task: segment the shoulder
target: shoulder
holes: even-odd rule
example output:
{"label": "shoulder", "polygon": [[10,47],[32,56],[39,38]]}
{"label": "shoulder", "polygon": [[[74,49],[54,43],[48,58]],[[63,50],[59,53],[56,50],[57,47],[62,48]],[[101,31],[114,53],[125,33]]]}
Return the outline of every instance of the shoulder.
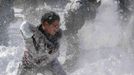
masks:
{"label": "shoulder", "polygon": [[23,22],[20,27],[20,31],[25,39],[31,38],[36,30],[36,26],[31,24],[27,22]]}

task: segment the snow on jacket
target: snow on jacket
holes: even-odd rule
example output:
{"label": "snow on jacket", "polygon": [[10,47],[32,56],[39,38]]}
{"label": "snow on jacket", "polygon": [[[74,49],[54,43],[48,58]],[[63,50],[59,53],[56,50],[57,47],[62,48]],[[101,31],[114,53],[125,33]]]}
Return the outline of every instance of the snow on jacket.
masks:
{"label": "snow on jacket", "polygon": [[22,24],[20,28],[20,30],[22,34],[25,41],[26,51],[24,51],[24,56],[22,61],[22,65],[23,64],[25,68],[40,67],[46,65],[52,61],[52,60],[56,59],[59,55],[59,39],[61,38],[61,34],[62,32],[60,28],[59,31],[53,36],[51,36],[47,33],[42,30],[41,25],[36,27],[36,26],[33,25],[29,23],[26,22]]}

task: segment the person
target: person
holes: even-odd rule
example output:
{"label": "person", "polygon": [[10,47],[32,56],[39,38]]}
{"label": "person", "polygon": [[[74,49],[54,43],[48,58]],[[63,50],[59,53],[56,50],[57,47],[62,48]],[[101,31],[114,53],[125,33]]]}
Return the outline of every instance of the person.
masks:
{"label": "person", "polygon": [[122,17],[121,20],[125,22],[126,24],[130,19],[130,18],[133,13],[134,4],[133,6],[134,1],[132,0],[117,0],[118,5],[119,3],[118,7],[120,11],[119,12]]}
{"label": "person", "polygon": [[73,35],[77,34],[79,30],[83,27],[86,20],[90,20],[91,21],[95,19],[98,8],[101,4],[101,0],[97,1],[98,0],[76,0],[72,1],[72,3],[68,3],[68,5],[66,9],[67,9],[67,12],[64,14],[65,18],[65,27],[66,25],[65,35]]}
{"label": "person", "polygon": [[69,72],[73,72],[75,68],[76,70],[78,67],[76,63],[79,61],[80,51],[80,46],[79,48],[80,43],[79,40],[80,42],[78,35],[77,37],[78,32],[84,25],[86,21],[91,21],[91,22],[95,19],[98,8],[101,4],[101,0],[74,0],[70,3],[68,3],[67,8],[66,7],[67,11],[64,15],[65,20],[65,24],[66,30],[65,29],[64,34],[67,40],[67,46],[66,59],[64,65],[67,71]]}
{"label": "person", "polygon": [[51,11],[44,14],[41,19],[41,24],[38,26],[34,26],[31,24],[26,22],[21,25],[20,30],[24,38],[25,42],[26,50],[24,51],[24,55],[22,61],[22,62],[19,66],[19,68],[17,74],[18,75],[38,75],[36,74],[40,73],[44,75],[45,75],[47,70],[50,71],[54,75],[66,75],[66,73],[63,69],[61,64],[60,63],[57,58],[58,58],[59,54],[59,48],[60,44],[59,43],[62,36],[62,30],[58,27],[60,27],[59,22],[60,22],[60,18],[58,14],[52,11]]}

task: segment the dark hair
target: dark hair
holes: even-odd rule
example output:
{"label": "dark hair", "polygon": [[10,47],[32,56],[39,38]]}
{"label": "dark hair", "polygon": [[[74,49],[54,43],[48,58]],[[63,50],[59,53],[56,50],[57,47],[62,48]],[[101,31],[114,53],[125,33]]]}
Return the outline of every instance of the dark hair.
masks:
{"label": "dark hair", "polygon": [[42,16],[41,21],[41,23],[44,23],[46,21],[49,23],[47,24],[52,24],[55,20],[59,20],[60,22],[60,18],[58,14],[52,11],[46,13]]}

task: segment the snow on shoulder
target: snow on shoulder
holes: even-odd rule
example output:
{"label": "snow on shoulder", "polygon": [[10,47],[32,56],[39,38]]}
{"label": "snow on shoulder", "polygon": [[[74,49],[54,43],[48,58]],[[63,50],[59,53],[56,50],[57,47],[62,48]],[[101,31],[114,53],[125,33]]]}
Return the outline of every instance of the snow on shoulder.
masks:
{"label": "snow on shoulder", "polygon": [[34,25],[29,23],[25,21],[25,23],[24,21],[20,27],[20,30],[24,38],[27,39],[31,37],[32,37],[33,34],[36,28],[36,26],[34,26]]}

